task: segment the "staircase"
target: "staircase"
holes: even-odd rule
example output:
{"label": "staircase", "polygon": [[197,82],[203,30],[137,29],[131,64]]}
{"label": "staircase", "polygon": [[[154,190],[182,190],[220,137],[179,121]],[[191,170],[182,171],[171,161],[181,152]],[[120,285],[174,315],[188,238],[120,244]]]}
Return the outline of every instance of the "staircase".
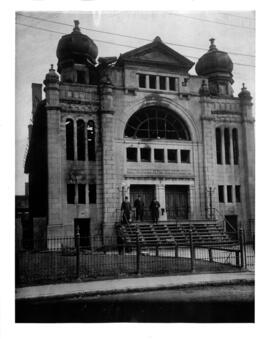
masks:
{"label": "staircase", "polygon": [[193,244],[196,246],[230,246],[238,244],[237,240],[232,240],[224,231],[222,225],[213,220],[191,220],[193,221],[173,222],[161,222],[154,224],[143,222],[137,223],[133,223],[123,226],[125,230],[125,237],[127,242],[134,243],[137,241],[137,234],[138,236],[139,242],[145,245],[176,245],[189,246],[190,242],[190,231],[192,235]]}

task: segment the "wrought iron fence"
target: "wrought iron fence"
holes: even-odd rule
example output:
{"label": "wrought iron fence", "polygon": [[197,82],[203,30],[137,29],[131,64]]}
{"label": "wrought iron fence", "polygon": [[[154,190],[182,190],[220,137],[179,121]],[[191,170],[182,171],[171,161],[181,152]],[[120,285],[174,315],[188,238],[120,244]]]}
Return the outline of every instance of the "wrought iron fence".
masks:
{"label": "wrought iron fence", "polygon": [[62,281],[70,281],[76,279],[93,279],[105,277],[116,277],[130,275],[172,274],[195,271],[202,272],[239,270],[239,268],[254,269],[254,251],[250,251],[250,245],[245,245],[242,239],[238,245],[231,245],[213,246],[213,242],[201,244],[197,243],[191,230],[188,243],[179,244],[147,244],[140,241],[128,242],[122,242],[113,237],[107,237],[103,239],[96,237],[85,239],[78,234],[74,237],[70,237],[47,239],[42,239],[38,241],[30,241],[26,250],[16,250],[16,285],[26,285]]}

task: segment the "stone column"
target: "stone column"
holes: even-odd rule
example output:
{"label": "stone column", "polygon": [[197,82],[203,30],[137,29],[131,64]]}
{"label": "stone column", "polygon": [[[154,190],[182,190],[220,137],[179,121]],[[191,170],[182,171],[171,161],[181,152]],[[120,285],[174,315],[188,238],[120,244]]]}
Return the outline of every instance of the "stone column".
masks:
{"label": "stone column", "polygon": [[104,236],[111,236],[112,234],[113,226],[115,222],[116,209],[120,209],[120,206],[116,206],[117,198],[116,176],[115,169],[114,143],[113,140],[113,115],[114,113],[113,106],[112,85],[109,82],[100,84],[101,101],[100,106],[101,121],[102,141],[102,163],[103,185],[103,232]]}
{"label": "stone column", "polygon": [[59,93],[59,78],[52,66],[44,81],[45,86],[47,119],[47,137],[48,183],[48,238],[52,237],[61,236],[62,216],[62,208],[61,165],[61,150],[62,148],[60,136],[60,116]]}
{"label": "stone column", "polygon": [[[156,195],[158,202],[159,200],[160,206],[160,215],[159,220],[162,221],[166,221],[167,219],[166,207],[165,194],[165,185],[163,184],[159,184],[157,185],[156,186]],[[162,216],[162,211],[164,208],[164,212]]]}
{"label": "stone column", "polygon": [[242,113],[242,121],[243,143],[243,163],[244,167],[243,172],[245,176],[244,180],[245,182],[246,199],[246,203],[247,219],[255,219],[255,147],[254,124],[255,121],[252,114],[252,98],[249,92],[243,84],[242,90],[239,94],[241,111]]}
{"label": "stone column", "polygon": [[[215,142],[212,141],[215,140],[215,126],[213,117],[211,115],[211,101],[205,96],[201,96],[201,101],[200,99],[202,113],[201,118],[202,124],[203,146],[203,164],[204,180],[205,208],[206,216],[210,215],[208,214],[209,210],[210,202],[208,191],[210,187],[216,187],[215,174],[215,162],[216,158],[215,154],[216,150],[215,145]],[[214,201],[215,197],[213,194],[213,206],[216,206]]]}

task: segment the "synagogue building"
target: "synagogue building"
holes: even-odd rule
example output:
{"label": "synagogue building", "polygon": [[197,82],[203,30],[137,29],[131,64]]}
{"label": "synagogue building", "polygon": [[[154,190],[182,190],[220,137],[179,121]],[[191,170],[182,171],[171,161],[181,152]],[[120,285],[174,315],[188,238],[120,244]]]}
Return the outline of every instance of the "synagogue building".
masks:
{"label": "synagogue building", "polygon": [[253,231],[255,183],[254,126],[251,95],[244,84],[239,95],[233,95],[233,64],[229,54],[218,49],[218,42],[211,38],[209,47],[195,65],[197,76],[189,73],[194,63],[168,46],[158,36],[150,43],[115,57],[98,57],[98,48],[94,41],[80,31],[79,22],[75,21],[73,32],[60,38],[56,51],[58,62],[57,67],[51,66],[42,84],[32,84],[33,103],[32,114],[32,123],[29,127],[29,148],[25,163],[25,173],[29,173],[29,209],[33,224],[33,237],[57,237],[74,236],[75,225],[79,225],[81,235],[85,237],[114,235],[115,225],[120,219],[122,201],[127,195],[132,207],[139,194],[143,200],[145,209],[144,218],[148,221],[150,203],[155,196],[160,204],[160,222],[188,220],[227,219],[236,230],[241,224],[247,231]]}

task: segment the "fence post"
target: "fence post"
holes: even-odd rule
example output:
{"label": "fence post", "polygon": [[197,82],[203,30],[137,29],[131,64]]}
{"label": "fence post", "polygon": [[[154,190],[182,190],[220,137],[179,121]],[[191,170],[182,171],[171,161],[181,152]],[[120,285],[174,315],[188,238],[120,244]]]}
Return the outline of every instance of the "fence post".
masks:
{"label": "fence post", "polygon": [[209,262],[213,262],[213,257],[212,248],[208,248],[209,254]]}
{"label": "fence post", "polygon": [[237,250],[235,251],[236,259],[236,266],[239,267],[240,266],[239,259],[239,251]]}
{"label": "fence post", "polygon": [[175,258],[178,258],[178,246],[176,242],[175,247]]}
{"label": "fence post", "polygon": [[137,275],[140,275],[140,250],[139,235],[137,231],[136,244],[136,269]]}
{"label": "fence post", "polygon": [[77,225],[76,228],[75,242],[76,250],[76,278],[79,279],[80,279],[80,232],[79,225]]}
{"label": "fence post", "polygon": [[191,272],[194,272],[194,251],[193,240],[192,231],[192,227],[190,227],[189,232],[190,243],[190,247],[191,263]]}
{"label": "fence post", "polygon": [[244,252],[243,239],[243,230],[241,227],[240,232],[240,240],[239,238],[240,242],[240,253],[241,259],[240,268],[243,268],[244,266],[244,254],[243,250]]}
{"label": "fence post", "polygon": [[159,245],[157,243],[156,248],[156,255],[158,258],[159,254]]}
{"label": "fence post", "polygon": [[19,261],[19,253],[18,246],[16,246],[15,251],[15,275],[16,287],[20,282],[20,276]]}

